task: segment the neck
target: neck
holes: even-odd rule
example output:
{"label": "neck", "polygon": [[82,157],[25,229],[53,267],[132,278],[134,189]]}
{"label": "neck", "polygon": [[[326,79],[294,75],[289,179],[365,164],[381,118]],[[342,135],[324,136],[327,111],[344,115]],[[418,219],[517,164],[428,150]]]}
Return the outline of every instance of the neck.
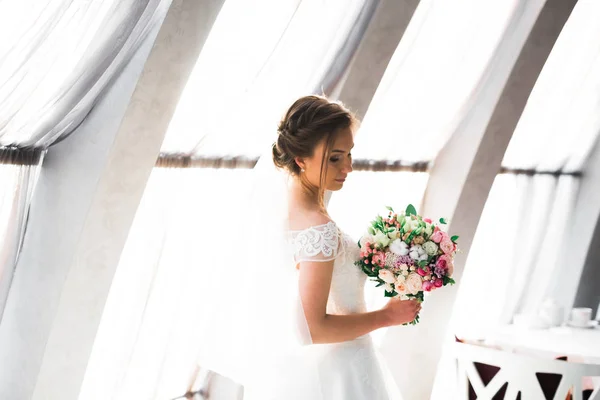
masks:
{"label": "neck", "polygon": [[319,202],[318,194],[306,188],[302,183],[299,178],[294,178],[290,186],[290,191],[291,197],[296,204],[297,205],[305,209],[320,212],[327,215],[326,209],[325,211]]}

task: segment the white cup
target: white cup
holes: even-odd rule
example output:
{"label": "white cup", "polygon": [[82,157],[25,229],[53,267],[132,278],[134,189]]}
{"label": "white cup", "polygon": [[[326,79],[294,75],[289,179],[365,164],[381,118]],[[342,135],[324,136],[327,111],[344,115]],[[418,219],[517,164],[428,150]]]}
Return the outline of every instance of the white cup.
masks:
{"label": "white cup", "polygon": [[570,320],[571,324],[581,326],[587,326],[591,320],[592,312],[592,308],[573,308],[571,312],[571,316]]}

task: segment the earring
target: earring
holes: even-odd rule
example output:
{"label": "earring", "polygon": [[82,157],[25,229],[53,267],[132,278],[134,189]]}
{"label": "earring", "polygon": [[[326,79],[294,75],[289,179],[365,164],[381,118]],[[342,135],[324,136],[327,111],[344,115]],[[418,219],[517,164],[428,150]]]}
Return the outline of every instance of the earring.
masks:
{"label": "earring", "polygon": [[301,172],[305,172],[305,170],[303,169],[301,169]]}

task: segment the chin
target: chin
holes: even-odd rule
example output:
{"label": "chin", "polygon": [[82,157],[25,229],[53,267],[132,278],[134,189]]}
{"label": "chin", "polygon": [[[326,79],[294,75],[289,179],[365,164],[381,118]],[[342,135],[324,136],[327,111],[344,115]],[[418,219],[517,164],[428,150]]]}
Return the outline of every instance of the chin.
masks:
{"label": "chin", "polygon": [[343,183],[337,183],[337,182],[328,186],[326,190],[331,191],[338,191],[342,189],[343,187]]}

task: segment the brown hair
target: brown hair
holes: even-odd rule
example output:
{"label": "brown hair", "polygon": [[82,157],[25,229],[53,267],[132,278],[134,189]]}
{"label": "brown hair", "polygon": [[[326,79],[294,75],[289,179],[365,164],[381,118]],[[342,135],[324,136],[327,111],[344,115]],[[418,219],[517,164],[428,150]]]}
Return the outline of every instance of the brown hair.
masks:
{"label": "brown hair", "polygon": [[[357,123],[356,117],[345,107],[341,103],[333,102],[322,96],[311,95],[297,99],[288,110],[278,127],[278,137],[272,148],[273,163],[279,168],[289,171],[291,175],[299,176],[304,187],[316,195],[320,206],[323,207],[324,187],[327,168],[326,160],[330,152],[337,133],[341,130],[348,128],[354,128]],[[314,187],[300,174],[301,170],[295,160],[298,157],[303,158],[312,156],[317,145],[324,139],[325,143],[325,150],[323,155],[319,187]]]}

